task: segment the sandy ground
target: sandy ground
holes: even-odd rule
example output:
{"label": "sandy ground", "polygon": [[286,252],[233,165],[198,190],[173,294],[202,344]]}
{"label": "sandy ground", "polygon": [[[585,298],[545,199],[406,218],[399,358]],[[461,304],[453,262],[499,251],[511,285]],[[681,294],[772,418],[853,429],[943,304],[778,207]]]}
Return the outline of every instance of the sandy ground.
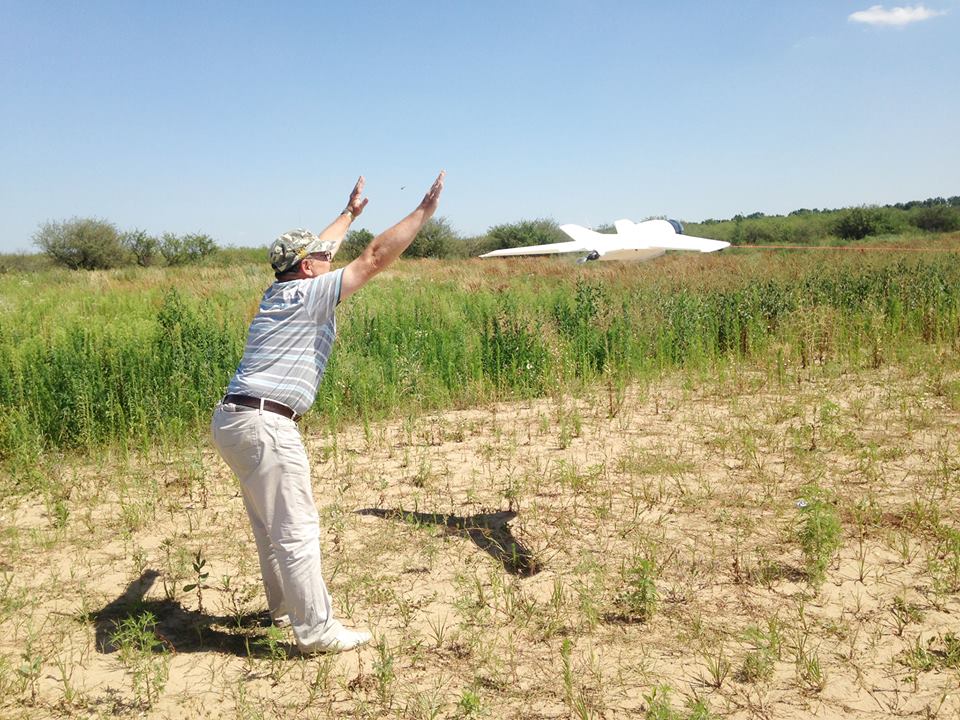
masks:
{"label": "sandy ground", "polygon": [[[960,574],[958,413],[939,387],[919,374],[891,368],[856,374],[793,376],[781,386],[762,375],[735,374],[701,383],[695,375],[627,389],[597,388],[576,398],[557,397],[357,426],[335,436],[315,429],[306,433],[322,524],[325,573],[344,623],[372,629],[376,643],[343,656],[300,658],[285,631],[267,630],[254,546],[234,479],[209,447],[79,463],[51,458],[49,492],[3,499],[0,526],[0,717],[465,717],[526,718],[690,716],[697,701],[713,718],[960,717]],[[823,586],[812,586],[797,535],[803,502],[816,484],[842,523],[842,546],[829,559]],[[155,620],[143,649],[115,636],[122,620],[149,612]],[[639,574],[656,590],[655,602],[638,600]],[[198,550],[207,577],[192,591]]]}

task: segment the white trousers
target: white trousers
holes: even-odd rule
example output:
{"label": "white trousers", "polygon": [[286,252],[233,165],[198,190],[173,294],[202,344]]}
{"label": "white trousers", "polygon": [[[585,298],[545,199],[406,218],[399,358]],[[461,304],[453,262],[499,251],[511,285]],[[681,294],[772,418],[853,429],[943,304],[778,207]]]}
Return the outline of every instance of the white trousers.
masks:
{"label": "white trousers", "polygon": [[309,462],[296,423],[278,414],[231,404],[221,404],[216,408],[211,425],[214,442],[223,459],[238,477],[246,510],[253,529],[269,609],[273,618],[288,615],[297,645],[303,653],[320,649],[336,635],[341,626],[333,617],[331,600],[322,576],[318,513],[313,500]]}

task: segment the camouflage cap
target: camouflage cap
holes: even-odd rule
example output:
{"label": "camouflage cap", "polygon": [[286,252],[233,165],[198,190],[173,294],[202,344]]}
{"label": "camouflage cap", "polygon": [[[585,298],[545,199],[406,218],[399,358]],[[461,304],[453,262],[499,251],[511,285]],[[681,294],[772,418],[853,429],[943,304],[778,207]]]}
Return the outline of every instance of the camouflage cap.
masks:
{"label": "camouflage cap", "polygon": [[322,240],[317,236],[305,229],[294,229],[283,234],[273,241],[269,249],[269,256],[271,265],[276,272],[285,272],[294,267],[309,254],[324,252],[331,254],[334,252],[336,243]]}

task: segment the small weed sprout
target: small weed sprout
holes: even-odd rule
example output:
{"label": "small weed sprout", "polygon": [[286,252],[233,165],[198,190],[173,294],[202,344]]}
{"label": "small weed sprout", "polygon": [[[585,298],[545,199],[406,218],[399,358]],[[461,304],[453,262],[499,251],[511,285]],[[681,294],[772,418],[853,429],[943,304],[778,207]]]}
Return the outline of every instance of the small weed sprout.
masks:
{"label": "small weed sprout", "polygon": [[646,720],[709,720],[710,714],[707,705],[700,699],[689,701],[686,714],[674,708],[670,699],[671,688],[667,685],[657,685],[652,689],[650,694],[643,696],[647,703]]}
{"label": "small weed sprout", "polygon": [[427,619],[427,623],[430,629],[430,635],[434,642],[434,647],[439,649],[443,644],[449,629],[448,620],[448,616],[445,614],[435,618],[431,616]]}
{"label": "small weed sprout", "polygon": [[837,510],[829,501],[824,491],[815,486],[805,487],[804,498],[796,502],[800,512],[798,539],[805,558],[805,569],[809,583],[817,588],[823,584],[828,566],[841,544],[842,530]]}
{"label": "small weed sprout", "polygon": [[149,707],[156,703],[166,684],[169,674],[169,653],[165,645],[156,634],[156,619],[150,611],[124,618],[120,623],[111,638],[112,643],[118,650],[120,662],[131,676],[134,695],[139,703]]}
{"label": "small weed sprout", "polygon": [[773,618],[768,621],[766,630],[756,626],[749,628],[745,634],[745,638],[752,648],[745,657],[743,663],[736,673],[736,679],[741,682],[754,683],[772,679],[776,661],[780,659],[783,640],[778,619]]}
{"label": "small weed sprout", "polygon": [[0,653],[0,696],[7,697],[14,691],[16,683],[8,658],[4,655]]}
{"label": "small weed sprout", "polygon": [[900,662],[915,672],[923,672],[948,669],[960,670],[960,636],[951,632],[929,638],[925,646],[918,636],[911,648],[903,652],[900,658]]}
{"label": "small weed sprout", "polygon": [[563,680],[565,701],[568,707],[572,707],[574,691],[573,669],[571,660],[573,643],[569,638],[564,638],[561,645],[561,657],[563,669]]}
{"label": "small weed sprout", "polygon": [[208,576],[209,572],[204,570],[207,561],[202,557],[202,550],[198,548],[193,560],[192,566],[194,575],[195,582],[185,585],[182,592],[190,592],[196,589],[198,604],[198,611],[203,614],[202,595],[202,590],[205,586],[203,582]]}
{"label": "small weed sprout", "polygon": [[375,647],[377,655],[373,665],[373,674],[377,684],[377,693],[382,706],[389,710],[393,703],[393,684],[395,679],[394,658],[384,636]]}
{"label": "small weed sprout", "polygon": [[635,557],[632,563],[624,572],[624,587],[618,596],[616,603],[622,617],[627,621],[644,623],[652,619],[659,601],[659,595],[656,585],[656,569],[654,561],[649,558]]}
{"label": "small weed sprout", "polygon": [[815,694],[819,694],[826,686],[827,678],[816,650],[810,652],[798,651],[796,659],[796,673],[799,687]]}
{"label": "small weed sprout", "polygon": [[28,638],[24,652],[20,656],[22,661],[17,669],[17,673],[21,679],[24,688],[29,689],[31,705],[37,702],[38,685],[43,664],[43,657],[39,653],[35,653],[33,647],[33,638]]}
{"label": "small weed sprout", "polygon": [[186,573],[186,554],[182,549],[176,550],[172,538],[166,538],[160,543],[163,551],[163,572],[161,576],[165,598],[172,601],[176,599],[177,593],[177,586]]}
{"label": "small weed sprout", "polygon": [[457,704],[457,717],[466,719],[480,717],[484,714],[484,710],[480,695],[473,689],[468,688],[463,690]]}
{"label": "small weed sprout", "polygon": [[266,628],[265,634],[254,642],[254,646],[266,655],[269,668],[269,676],[274,684],[278,684],[292,666],[288,662],[288,652],[283,630],[273,625]]}
{"label": "small weed sprout", "polygon": [[714,652],[706,652],[703,657],[708,675],[704,680],[709,686],[717,689],[721,688],[729,673],[731,668],[731,664],[721,646]]}
{"label": "small weed sprout", "polygon": [[922,622],[923,618],[923,614],[917,606],[907,602],[903,593],[894,597],[890,610],[893,620],[897,637],[902,637],[906,626],[912,623]]}
{"label": "small weed sprout", "polygon": [[561,645],[561,657],[563,669],[564,701],[573,717],[583,720],[594,717],[590,702],[582,687],[577,688],[572,662],[572,655],[573,643],[569,638],[565,638]]}

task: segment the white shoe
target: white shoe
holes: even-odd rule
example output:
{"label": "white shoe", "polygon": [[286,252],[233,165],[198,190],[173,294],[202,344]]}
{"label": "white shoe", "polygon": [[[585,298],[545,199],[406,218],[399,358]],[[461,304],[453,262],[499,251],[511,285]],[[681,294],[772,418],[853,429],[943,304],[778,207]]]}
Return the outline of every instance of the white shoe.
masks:
{"label": "white shoe", "polygon": [[372,634],[366,631],[358,631],[346,629],[341,626],[332,637],[316,647],[310,650],[309,653],[335,653],[349,651],[368,643],[372,640]]}
{"label": "white shoe", "polygon": [[291,622],[287,614],[283,614],[272,618],[272,624],[279,628],[285,628],[290,626]]}

